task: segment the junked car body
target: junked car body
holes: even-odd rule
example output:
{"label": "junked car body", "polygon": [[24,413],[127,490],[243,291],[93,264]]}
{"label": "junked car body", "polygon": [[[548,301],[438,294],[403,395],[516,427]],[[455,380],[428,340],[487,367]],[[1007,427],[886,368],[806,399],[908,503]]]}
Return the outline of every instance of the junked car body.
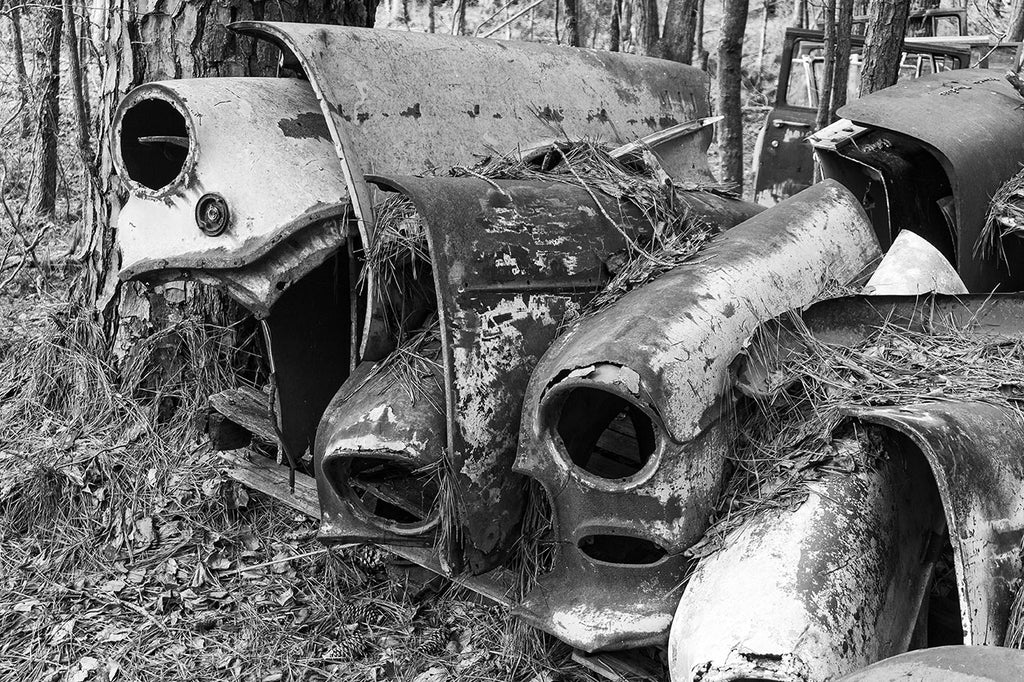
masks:
{"label": "junked car body", "polygon": [[[908,647],[930,564],[903,565],[930,545],[926,535],[941,525],[953,541],[966,642],[1001,645],[1014,581],[1022,575],[1017,547],[1024,527],[1024,474],[1013,458],[1024,429],[1001,411],[977,404],[887,406],[851,411],[847,419],[879,434],[903,469],[831,481],[810,507],[762,519],[758,530],[720,555],[728,571],[686,555],[703,534],[727,473],[731,410],[740,395],[736,375],[749,339],[781,329],[775,317],[862,282],[901,230],[917,232],[951,262],[970,292],[987,294],[994,285],[1020,290],[1020,275],[973,252],[989,194],[1024,162],[1024,114],[1011,87],[983,70],[945,70],[965,54],[921,47],[913,79],[842,108],[844,120],[813,137],[826,180],[767,210],[716,192],[707,162],[709,101],[706,76],[696,69],[658,60],[544,46],[332,27],[246,23],[238,29],[276,43],[300,79],[234,79],[148,84],[128,96],[116,116],[114,144],[131,197],[119,216],[124,278],[158,282],[185,277],[220,286],[262,321],[272,384],[265,410],[289,459],[313,452],[325,542],[369,541],[424,547],[435,571],[482,574],[504,565],[520,537],[527,478],[535,479],[549,501],[555,554],[517,610],[532,623],[590,652],[666,643],[677,607],[689,615],[672,636],[680,680],[712,671],[729,680],[771,668],[771,680],[789,672],[760,662],[817,657],[810,669],[837,675]],[[701,251],[601,310],[567,323],[610,280],[610,259],[658,226],[639,219],[637,206],[594,188],[536,177],[498,180],[427,172],[537,142],[590,137],[629,143],[646,138],[678,205],[721,231]],[[404,285],[374,280],[363,260],[377,233],[375,191],[405,196],[421,219],[426,256]],[[409,303],[419,321],[437,316],[425,403],[388,385],[379,372],[402,339],[388,319],[388,295]],[[921,325],[916,300],[897,297],[816,303],[802,314],[812,332],[857,338],[883,309]],[[704,642],[697,624],[727,603],[724,582],[759,577],[775,591],[741,605],[754,617],[719,619],[720,641]],[[744,627],[768,622],[784,609],[821,639],[808,649],[777,627],[763,650],[744,657]],[[787,561],[758,559],[774,545],[802,558],[825,553],[842,582],[793,581]],[[849,583],[871,584],[866,598],[888,630],[847,618]],[[1013,333],[1017,298],[986,311]],[[893,580],[916,586],[905,600],[884,598]],[[908,502],[893,491],[909,479],[922,485]],[[510,74],[499,86],[479,74],[482,65]],[[824,651],[857,635],[856,645],[831,658]],[[959,302],[942,299],[934,307],[960,315]],[[1015,438],[999,445],[986,434],[997,429]],[[966,115],[975,125],[969,135],[955,122]],[[812,77],[815,48],[803,51]],[[676,129],[666,142],[648,133]],[[856,521],[858,509],[879,528]]]}

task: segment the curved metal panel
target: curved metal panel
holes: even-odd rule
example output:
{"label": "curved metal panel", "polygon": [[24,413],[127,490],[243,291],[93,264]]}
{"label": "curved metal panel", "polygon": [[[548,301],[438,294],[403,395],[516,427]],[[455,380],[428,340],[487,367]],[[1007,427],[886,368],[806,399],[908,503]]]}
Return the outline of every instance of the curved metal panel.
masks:
{"label": "curved metal panel", "polygon": [[[377,184],[406,194],[414,203],[426,226],[440,317],[447,392],[448,447],[460,494],[469,569],[478,573],[493,567],[508,548],[521,515],[522,478],[510,472],[515,455],[523,394],[535,365],[554,339],[562,321],[596,293],[607,279],[606,258],[626,248],[627,240],[641,237],[648,224],[634,205],[574,185],[543,181],[486,181],[474,178],[373,178]],[[750,204],[700,192],[680,192],[676,199],[701,218],[726,228],[761,209]]]}
{"label": "curved metal panel", "polygon": [[[751,333],[767,318],[808,304],[834,283],[848,283],[879,255],[874,233],[856,199],[836,182],[825,182],[757,215],[713,240],[695,259],[628,294],[603,311],[578,323],[552,346],[534,372],[525,400],[516,469],[540,481],[551,499],[558,541],[553,569],[527,597],[519,612],[530,622],[585,650],[624,648],[664,642],[687,562],[682,553],[702,535],[720,486],[729,440],[727,423],[722,419],[733,399],[729,389],[729,368]],[[653,444],[648,461],[625,478],[600,477],[576,464],[567,442],[587,427],[562,429],[559,425],[575,391],[582,391],[577,415],[597,412],[594,395],[629,404],[636,419],[649,422]],[[624,552],[620,562],[602,561],[580,547],[595,534],[624,542],[654,543],[666,553],[659,560],[640,561]]]}
{"label": "curved metal panel", "polygon": [[942,499],[953,547],[965,645],[1002,645],[1012,602],[1022,574],[1021,541],[1024,531],[1024,419],[1014,410],[980,402],[944,402],[903,406],[852,409],[847,413],[862,422],[877,425],[907,436],[921,451],[930,465]]}
{"label": "curved metal panel", "polygon": [[[708,77],[698,69],[673,62],[624,54],[522,42],[477,39],[422,33],[322,25],[246,21],[230,25],[237,32],[271,41],[296,57],[319,96],[361,220],[371,219],[364,174],[400,174],[473,163],[481,154],[513,152],[518,146],[550,138],[599,138],[615,142],[630,142],[653,131],[709,115]],[[692,159],[687,180],[710,180],[706,157],[711,131],[705,128],[691,137]]]}
{"label": "curved metal panel", "polygon": [[[669,665],[672,682],[744,680],[828,680],[908,649],[931,579],[936,553],[927,551],[944,526],[938,494],[930,480],[927,464],[916,453],[894,452],[886,460],[856,472],[830,472],[809,486],[808,498],[792,508],[770,506],[728,536],[721,550],[702,558],[685,586],[672,626],[669,647]],[[853,438],[834,440],[835,452],[860,459],[861,442]]]}
{"label": "curved metal panel", "polygon": [[[939,489],[953,546],[966,644],[1001,645],[1016,582],[1021,576],[1020,542],[1024,532],[1024,462],[1019,455],[1024,449],[1024,422],[1014,410],[982,402],[947,401],[903,406],[853,408],[848,412],[853,418],[908,437],[928,460]],[[738,389],[753,395],[764,395],[764,379],[791,350],[800,347],[807,332],[823,343],[842,346],[860,344],[886,324],[917,333],[955,331],[991,340],[1001,338],[1018,342],[1024,335],[1024,296],[1007,295],[845,297],[821,302],[804,311],[799,321],[780,319],[763,325],[758,334],[764,340],[752,342],[750,354],[738,369]]]}
{"label": "curved metal panel", "polygon": [[[925,144],[942,164],[953,188],[957,226],[956,245],[958,271],[970,290],[981,293],[990,291],[1008,276],[1004,266],[999,260],[974,258],[973,249],[984,224],[990,198],[1000,186],[1015,174],[1024,162],[1024,114],[1021,97],[1001,75],[985,69],[965,69],[939,73],[900,83],[851,102],[839,110],[839,115],[861,126],[895,132]],[[1010,262],[1015,262],[1021,252],[1013,251]],[[1022,283],[1018,273],[1015,281]]]}
{"label": "curved metal panel", "polygon": [[[113,155],[119,175],[132,191],[118,218],[118,239],[122,254],[121,279],[128,279],[163,270],[200,269],[236,269],[258,260],[308,227],[328,221],[341,221],[348,199],[344,178],[332,153],[330,136],[311,87],[303,81],[267,78],[224,78],[169,81],[139,86],[124,99],[115,115],[112,145],[119,151],[123,136],[134,135],[124,129],[125,114],[133,108],[154,101],[169,104],[183,117],[187,134],[177,144],[188,144],[188,155],[177,178],[157,190],[133,181],[120,152]],[[216,236],[208,236],[196,224],[196,203],[206,193],[217,193],[224,197],[231,215],[227,230]],[[343,229],[326,231],[340,245]],[[263,309],[269,308],[273,300],[262,300]],[[266,291],[256,297],[266,299]]]}
{"label": "curved metal panel", "polygon": [[843,677],[838,682],[950,682],[1016,682],[1024,678],[1024,651],[1004,647],[986,646],[944,646],[908,652],[874,664],[852,674]]}

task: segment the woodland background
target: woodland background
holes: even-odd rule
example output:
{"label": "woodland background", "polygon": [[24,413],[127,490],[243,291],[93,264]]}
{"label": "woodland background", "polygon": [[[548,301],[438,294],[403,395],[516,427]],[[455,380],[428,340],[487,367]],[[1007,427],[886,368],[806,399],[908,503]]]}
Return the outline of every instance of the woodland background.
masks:
{"label": "woodland background", "polygon": [[[691,62],[712,74],[715,104],[725,117],[712,152],[723,181],[749,188],[752,144],[774,97],[784,27],[823,23],[833,49],[833,81],[844,84],[842,50],[853,14],[870,15],[864,86],[877,89],[895,74],[896,58],[882,49],[902,35],[911,0],[826,0],[442,0],[64,0],[61,4],[0,0],[0,570],[0,679],[47,680],[297,679],[522,680],[586,679],[591,674],[570,660],[568,651],[446,582],[391,562],[371,547],[328,550],[316,544],[314,522],[232,484],[220,474],[198,421],[208,395],[243,381],[259,382],[254,327],[240,311],[209,292],[194,289],[175,297],[117,283],[114,223],[124,193],[110,170],[109,118],[122,96],[140,82],[170,78],[273,73],[274,51],[227,32],[225,24],[247,18],[321,22],[540,41],[633,52]],[[1024,7],[1001,0],[967,0],[971,33],[1021,39]],[[830,120],[846,88],[833,88],[835,96],[819,114],[820,124]]]}

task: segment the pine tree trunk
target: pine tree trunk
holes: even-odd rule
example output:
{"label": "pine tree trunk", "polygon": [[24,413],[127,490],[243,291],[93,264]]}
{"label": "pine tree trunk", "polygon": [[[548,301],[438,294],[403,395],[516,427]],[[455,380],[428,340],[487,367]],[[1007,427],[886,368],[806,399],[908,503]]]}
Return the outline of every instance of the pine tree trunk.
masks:
{"label": "pine tree trunk", "polygon": [[20,8],[17,0],[11,0],[9,4],[9,16],[11,23],[11,33],[12,59],[18,82],[18,91],[21,125],[20,133],[21,137],[26,138],[31,134],[32,127],[31,122],[32,118],[30,110],[29,84],[25,61]]}
{"label": "pine tree trunk", "polygon": [[1012,12],[1009,20],[1007,41],[1018,42],[1024,40],[1024,0],[1016,0],[1013,4]]}
{"label": "pine tree trunk", "polygon": [[661,57],[687,64],[691,64],[693,55],[697,20],[698,0],[669,0],[666,12],[665,24],[662,37],[661,48]]}
{"label": "pine tree trunk", "polygon": [[566,26],[565,24],[566,38],[569,46],[576,47],[580,47],[580,34],[578,10],[578,0],[565,0]]}
{"label": "pine tree trunk", "polygon": [[748,13],[748,0],[724,0],[722,29],[718,52],[718,113],[724,117],[719,126],[719,154],[722,172],[722,181],[740,191],[743,183],[743,135],[741,101],[741,74],[743,43]]}
{"label": "pine tree trunk", "polygon": [[893,85],[897,81],[902,53],[902,47],[909,14],[910,0],[871,0],[869,4],[860,92],[862,96]]}
{"label": "pine tree trunk", "polygon": [[836,0],[826,0],[823,8],[824,12],[824,59],[821,82],[818,86],[818,103],[815,123],[817,129],[823,128],[830,122],[829,117],[833,92],[833,81],[835,73],[836,47]]}
{"label": "pine tree trunk", "polygon": [[836,121],[838,109],[846,104],[847,99],[851,51],[851,41],[853,26],[854,0],[838,0],[836,38],[835,71],[829,116],[829,122]]}
{"label": "pine tree trunk", "polygon": [[637,11],[638,28],[637,32],[638,48],[638,54],[652,56],[657,55],[658,44],[660,35],[657,0],[637,0]]}
{"label": "pine tree trunk", "polygon": [[81,66],[78,34],[74,9],[71,0],[63,0],[63,13],[65,40],[68,58],[68,74],[76,122],[76,134],[77,144],[83,165],[89,166],[93,163],[91,144],[89,104],[84,91],[84,85],[86,77]]}
{"label": "pine tree trunk", "polygon": [[609,46],[609,51],[616,52],[621,51],[621,28],[622,6],[622,0],[613,0],[612,14],[610,23]]}
{"label": "pine tree trunk", "polygon": [[794,10],[792,22],[792,26],[796,28],[806,28],[807,8],[807,0],[795,0],[794,5]]}
{"label": "pine tree trunk", "polygon": [[86,255],[79,291],[84,304],[98,312],[111,338],[124,339],[119,328],[161,325],[151,311],[168,309],[158,296],[136,284],[120,286],[117,276],[119,265],[116,228],[119,211],[126,197],[124,188],[113,171],[110,126],[118,103],[132,88],[147,81],[178,78],[247,75],[262,76],[275,74],[278,50],[264,42],[234,34],[225,27],[233,21],[251,19],[371,26],[378,0],[304,0],[298,3],[267,3],[257,0],[188,0],[170,5],[155,4],[138,0],[107,0],[106,23],[101,43],[105,49],[100,64],[102,89],[98,102],[97,167],[92,180]]}
{"label": "pine tree trunk", "polygon": [[34,170],[35,180],[31,187],[29,202],[30,212],[37,216],[50,216],[54,213],[58,167],[57,146],[59,130],[59,108],[60,56],[62,23],[62,10],[60,6],[45,6],[36,10],[40,20],[38,32],[38,46],[36,64],[39,98],[34,159]]}

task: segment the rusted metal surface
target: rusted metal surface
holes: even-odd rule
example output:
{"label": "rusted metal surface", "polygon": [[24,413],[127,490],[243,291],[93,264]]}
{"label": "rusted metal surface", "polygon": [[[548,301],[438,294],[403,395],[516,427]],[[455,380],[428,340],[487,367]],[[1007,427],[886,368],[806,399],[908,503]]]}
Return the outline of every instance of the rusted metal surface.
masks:
{"label": "rusted metal surface", "polygon": [[[364,174],[400,174],[469,163],[491,150],[506,154],[518,146],[549,137],[571,138],[595,137],[625,143],[661,128],[709,115],[707,76],[698,69],[671,62],[622,54],[522,42],[460,38],[432,34],[321,25],[246,21],[232,24],[232,30],[276,43],[302,66],[320,100],[360,218],[367,218],[370,208]],[[711,132],[707,130],[693,141],[694,175],[703,182],[710,178],[705,155]]]}
{"label": "rusted metal surface", "polygon": [[[855,198],[835,182],[826,182],[758,215],[715,239],[694,262],[679,267],[573,327],[552,346],[533,374],[524,403],[516,470],[539,480],[550,498],[558,541],[553,568],[517,611],[533,624],[586,651],[664,643],[686,564],[682,553],[701,536],[720,487],[729,437],[724,415],[734,399],[728,388],[729,366],[759,323],[788,309],[808,304],[833,282],[850,282],[879,254],[872,230]],[[595,472],[591,451],[603,430],[614,422],[630,422],[640,458],[624,473]]]}
{"label": "rusted metal surface", "polygon": [[[807,499],[793,509],[770,506],[727,537],[722,550],[701,559],[686,586],[674,617],[669,644],[669,665],[672,682],[744,680],[814,681],[832,679],[908,649],[930,582],[937,551],[932,547],[943,531],[941,504],[924,459],[916,454],[896,451],[871,469],[852,473],[830,473],[811,485]],[[834,441],[836,455],[858,458],[862,444],[853,438]]]}
{"label": "rusted metal surface", "polygon": [[[534,367],[552,342],[563,319],[595,294],[608,278],[605,260],[626,247],[626,234],[639,238],[649,227],[632,204],[565,183],[534,181],[486,181],[473,178],[398,178],[374,178],[379,185],[405,193],[415,204],[426,226],[441,325],[446,389],[448,452],[460,497],[467,566],[474,573],[484,572],[499,562],[513,540],[523,501],[522,479],[512,473],[523,393]],[[680,192],[677,199],[696,216],[728,228],[761,209],[713,194]]]}
{"label": "rusted metal surface", "polygon": [[327,407],[318,429],[314,454],[321,511],[320,539],[326,542],[370,541],[391,544],[431,545],[438,522],[437,494],[440,472],[436,466],[445,452],[445,411],[441,368],[425,367],[419,369],[431,373],[414,390],[385,369],[353,374]]}
{"label": "rusted metal surface", "polygon": [[[1002,645],[1015,583],[1021,578],[1020,542],[1024,531],[1024,463],[1019,455],[1024,447],[1024,423],[1016,412],[995,405],[976,402],[938,402],[928,404],[850,409],[850,417],[877,428],[883,440],[894,441],[894,433],[906,436],[927,460],[939,490],[954,551],[954,559],[966,644]],[[945,328],[991,340],[1017,342],[1024,337],[1024,297],[1016,294],[911,297],[883,296],[846,297],[817,303],[802,314],[800,324],[820,341],[839,346],[861,343],[885,323],[912,331],[942,333]],[[766,350],[748,358],[738,370],[739,389],[749,394],[764,395],[764,376],[771,374],[778,358],[784,358],[801,336],[788,331],[793,321],[772,321],[757,332],[774,343],[754,342],[750,348]]]}
{"label": "rusted metal surface", "polygon": [[[814,181],[814,161],[812,148],[808,141],[815,130],[819,83],[824,63],[824,35],[822,30],[787,28],[783,45],[775,104],[758,136],[753,157],[755,171],[754,190],[755,201],[766,206],[771,206],[811,185]],[[913,42],[906,44],[899,76],[900,80],[909,80],[934,71],[966,68],[972,63],[970,50],[950,44]],[[852,62],[849,77],[849,86],[855,91],[859,86],[859,65]],[[854,54],[859,55],[864,45],[864,37],[853,36],[851,46]],[[924,14],[917,14],[918,19],[924,20]]]}
{"label": "rusted metal surface", "polygon": [[1024,420],[1013,410],[982,402],[938,403],[850,410],[849,414],[861,422],[881,427],[891,440],[893,433],[908,437],[929,463],[941,496],[952,542],[965,645],[1002,645],[1012,602],[1022,574],[1021,543],[1024,531]]}
{"label": "rusted metal surface", "polygon": [[[146,84],[132,91],[119,106],[114,123],[115,167],[131,193],[118,218],[118,237],[122,255],[121,277],[165,280],[182,275],[184,270],[200,270],[207,280],[226,285],[241,302],[264,316],[285,288],[325,260],[342,243],[348,194],[317,99],[308,83],[296,80],[259,78],[222,78],[172,81]],[[231,214],[226,231],[216,236],[205,234],[197,224],[196,203],[207,193],[221,194]],[[181,131],[173,142],[156,140],[151,131]],[[268,263],[255,274],[245,268],[262,259]],[[165,160],[168,164],[162,176],[153,172]]]}
{"label": "rusted metal surface", "polygon": [[1017,649],[992,646],[944,646],[909,652],[880,662],[841,678],[840,682],[1015,682],[1024,679],[1024,652]]}
{"label": "rusted metal surface", "polygon": [[[863,185],[873,182],[860,168],[867,164],[883,174],[885,193],[872,196],[871,201],[887,206],[894,222],[880,238],[884,245],[919,212],[917,208],[908,207],[909,218],[899,215],[899,202],[913,201],[924,187],[915,187],[915,194],[902,200],[900,190],[908,183],[885,159],[898,155],[900,146],[916,146],[933,156],[946,178],[952,197],[952,212],[947,211],[954,235],[949,255],[970,292],[988,292],[998,285],[1005,290],[1024,289],[1024,274],[1019,267],[1009,271],[1001,259],[974,257],[974,247],[983,226],[990,198],[998,187],[1015,174],[1024,162],[1024,111],[1021,98],[999,73],[980,69],[967,69],[921,77],[874,93],[850,103],[838,111],[840,115],[858,125],[881,133],[875,146],[866,148],[863,138],[853,145],[819,151],[825,176],[840,179],[860,196],[866,196]],[[1019,262],[1024,256],[1024,245],[1017,240],[1006,240],[1007,262]],[[938,233],[947,231],[940,213],[934,228]],[[914,180],[924,183],[919,166],[914,168]],[[873,150],[887,154],[885,158],[871,154]],[[861,187],[857,188],[851,178],[860,178]],[[884,229],[884,220],[877,219],[878,227]]]}

